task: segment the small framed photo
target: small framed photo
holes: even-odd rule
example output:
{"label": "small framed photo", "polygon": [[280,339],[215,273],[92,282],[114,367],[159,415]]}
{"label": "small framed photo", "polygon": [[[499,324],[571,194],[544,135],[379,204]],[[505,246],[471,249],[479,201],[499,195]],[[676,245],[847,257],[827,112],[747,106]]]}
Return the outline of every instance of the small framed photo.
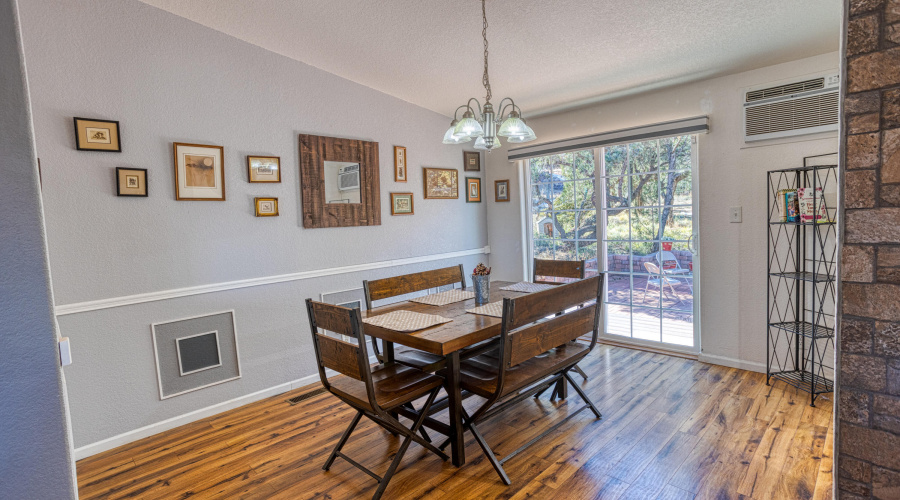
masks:
{"label": "small framed photo", "polygon": [[74,121],[76,140],[76,149],[80,151],[88,151],[121,152],[121,141],[118,121],[114,121],[74,117]]}
{"label": "small framed photo", "polygon": [[424,199],[458,199],[458,171],[454,169],[430,168],[424,167]]}
{"label": "small framed photo", "polygon": [[247,156],[248,172],[248,178],[251,183],[281,183],[280,157],[272,156]]}
{"label": "small framed photo", "polygon": [[481,179],[476,177],[466,177],[466,201],[470,203],[477,203],[481,202]]}
{"label": "small framed photo", "polygon": [[117,196],[148,197],[147,176],[147,170],[134,168],[116,167],[117,191]]}
{"label": "small framed photo", "polygon": [[254,198],[255,204],[255,215],[258,217],[270,217],[279,215],[278,206],[278,198],[266,198],[258,197]]}
{"label": "small framed photo", "polygon": [[390,193],[391,201],[391,215],[414,215],[413,193]]}
{"label": "small framed photo", "polygon": [[394,174],[395,182],[407,182],[407,175],[408,171],[407,164],[407,156],[406,147],[398,146],[394,146]]}
{"label": "small framed photo", "polygon": [[464,161],[464,171],[472,171],[476,172],[481,170],[480,165],[480,153],[476,151],[463,151]]}
{"label": "small framed photo", "polygon": [[181,143],[173,143],[175,166],[176,200],[211,201],[225,201],[224,172],[223,162],[224,154],[224,148],[220,146],[204,145]]}
{"label": "small framed photo", "polygon": [[495,183],[495,202],[510,202],[509,185],[509,180],[496,180]]}

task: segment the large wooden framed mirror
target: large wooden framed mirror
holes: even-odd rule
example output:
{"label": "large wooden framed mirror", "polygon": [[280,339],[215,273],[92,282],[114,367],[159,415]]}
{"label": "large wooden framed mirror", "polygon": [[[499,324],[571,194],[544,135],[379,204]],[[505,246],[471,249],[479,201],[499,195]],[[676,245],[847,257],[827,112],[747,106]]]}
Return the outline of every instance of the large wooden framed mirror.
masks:
{"label": "large wooden framed mirror", "polygon": [[299,139],[300,163],[300,178],[302,198],[303,228],[324,228],[380,225],[380,183],[378,143],[358,140],[300,134]]}

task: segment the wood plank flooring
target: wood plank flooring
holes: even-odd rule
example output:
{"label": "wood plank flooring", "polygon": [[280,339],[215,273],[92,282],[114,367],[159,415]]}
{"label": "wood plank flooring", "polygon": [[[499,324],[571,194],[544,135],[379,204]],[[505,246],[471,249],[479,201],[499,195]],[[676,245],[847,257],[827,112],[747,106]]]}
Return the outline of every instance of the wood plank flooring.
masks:
{"label": "wood plank flooring", "polygon": [[[543,499],[831,499],[833,426],[831,394],[819,398],[816,409],[809,406],[807,396],[784,384],[765,385],[765,375],[627,348],[599,345],[581,365],[591,378],[582,385],[604,415],[600,421],[585,411],[505,465],[513,484],[504,487],[470,435],[466,434],[467,465],[458,469],[413,444],[384,495],[390,499],[538,498]],[[313,387],[259,401],[77,462],[80,498],[178,499],[183,498],[312,499],[370,498],[376,487],[375,481],[339,458],[328,473],[320,469],[354,412],[327,392],[292,406],[284,401]],[[582,404],[573,390],[567,401],[550,403],[547,395],[521,403],[514,410],[479,427],[499,456],[504,456]],[[384,472],[401,441],[364,418],[343,452],[380,474]]]}

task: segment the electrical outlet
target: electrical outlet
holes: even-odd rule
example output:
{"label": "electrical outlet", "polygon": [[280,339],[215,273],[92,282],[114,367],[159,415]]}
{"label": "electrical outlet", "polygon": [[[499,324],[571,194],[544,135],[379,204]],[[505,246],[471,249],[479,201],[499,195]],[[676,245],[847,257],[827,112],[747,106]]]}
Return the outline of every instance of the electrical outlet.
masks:
{"label": "electrical outlet", "polygon": [[739,207],[730,207],[729,214],[729,219],[731,223],[742,223],[742,207],[738,206]]}

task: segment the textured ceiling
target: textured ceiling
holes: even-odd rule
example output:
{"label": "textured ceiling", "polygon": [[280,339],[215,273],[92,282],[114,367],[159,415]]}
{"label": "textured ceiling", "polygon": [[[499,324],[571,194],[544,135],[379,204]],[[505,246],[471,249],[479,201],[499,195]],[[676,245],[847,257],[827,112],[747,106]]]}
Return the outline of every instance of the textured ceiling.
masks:
{"label": "textured ceiling", "polygon": [[[495,104],[504,96],[512,96],[529,116],[662,87],[756,68],[838,50],[841,14],[841,0],[487,0],[491,82]],[[446,115],[471,96],[484,99],[480,1],[474,0],[447,1],[427,0],[255,0],[141,0],[147,3],[240,39]]]}

